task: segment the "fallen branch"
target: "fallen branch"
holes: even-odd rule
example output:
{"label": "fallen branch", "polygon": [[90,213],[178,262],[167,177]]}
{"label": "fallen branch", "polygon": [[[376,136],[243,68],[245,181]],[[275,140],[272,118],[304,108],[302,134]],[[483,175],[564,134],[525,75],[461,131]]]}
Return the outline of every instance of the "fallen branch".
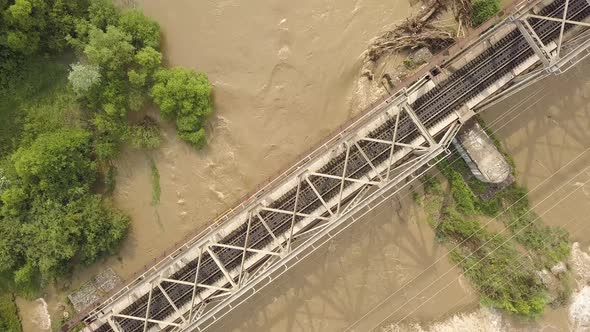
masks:
{"label": "fallen branch", "polygon": [[369,47],[367,55],[369,60],[376,61],[386,54],[406,50],[412,50],[423,47],[427,47],[432,50],[439,50],[451,44],[454,40],[454,36],[450,31],[434,26],[419,18],[413,17],[391,30],[387,31],[382,35],[374,40]]}

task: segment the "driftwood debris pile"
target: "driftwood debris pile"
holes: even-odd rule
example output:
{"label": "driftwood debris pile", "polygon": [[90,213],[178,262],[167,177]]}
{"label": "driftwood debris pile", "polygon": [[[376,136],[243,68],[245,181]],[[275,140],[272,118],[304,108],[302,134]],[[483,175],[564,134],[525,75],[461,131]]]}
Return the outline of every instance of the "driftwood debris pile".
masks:
{"label": "driftwood debris pile", "polygon": [[471,4],[470,0],[431,0],[425,4],[420,12],[390,30],[386,31],[372,42],[368,49],[367,56],[369,60],[374,62],[380,59],[382,56],[401,51],[414,50],[419,48],[426,47],[434,51],[442,49],[453,43],[455,37],[453,31],[437,26],[432,23],[441,11],[450,7],[459,24],[470,26]]}

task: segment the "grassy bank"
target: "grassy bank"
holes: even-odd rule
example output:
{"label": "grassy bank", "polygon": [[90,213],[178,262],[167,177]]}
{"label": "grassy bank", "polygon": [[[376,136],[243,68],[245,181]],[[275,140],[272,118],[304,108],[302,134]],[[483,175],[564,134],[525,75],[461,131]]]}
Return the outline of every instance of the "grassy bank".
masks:
{"label": "grassy bank", "polygon": [[[8,0],[0,4],[0,72],[0,222],[0,275],[7,278],[10,292],[27,297],[51,283],[68,277],[74,267],[90,264],[105,256],[115,253],[126,234],[130,219],[112,204],[110,195],[114,190],[116,174],[114,164],[124,144],[147,150],[157,148],[161,141],[158,123],[147,117],[139,120],[131,113],[141,111],[151,102],[160,109],[163,118],[175,121],[179,137],[198,149],[206,143],[204,124],[212,109],[212,87],[206,76],[191,69],[163,67],[160,49],[161,32],[158,23],[136,10],[124,10],[115,6],[111,0],[25,1]],[[152,161],[153,204],[160,201],[159,173]]]}
{"label": "grassy bank", "polygon": [[[452,163],[443,160],[439,165],[442,175],[439,179],[431,177],[424,180],[424,196],[416,195],[417,200],[425,207],[430,225],[435,229],[438,239],[451,249],[450,256],[453,262],[459,265],[480,295],[483,304],[502,309],[515,314],[528,317],[535,317],[542,313],[547,304],[559,305],[567,301],[571,292],[571,277],[568,270],[555,276],[556,284],[550,287],[540,278],[539,270],[549,269],[559,262],[565,261],[569,256],[570,244],[567,232],[561,228],[547,227],[531,208],[526,189],[514,183],[486,202],[478,196],[486,190],[486,185],[472,176],[466,164],[460,159]],[[491,223],[501,224],[506,231],[493,231],[479,221],[493,219]]]}
{"label": "grassy bank", "polygon": [[22,330],[14,297],[12,294],[5,293],[0,295],[0,331],[11,332],[21,332]]}

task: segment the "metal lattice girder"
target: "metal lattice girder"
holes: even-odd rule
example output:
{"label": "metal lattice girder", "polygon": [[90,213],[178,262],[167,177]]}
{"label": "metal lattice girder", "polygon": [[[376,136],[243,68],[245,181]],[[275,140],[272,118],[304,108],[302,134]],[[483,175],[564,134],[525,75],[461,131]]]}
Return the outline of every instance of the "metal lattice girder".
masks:
{"label": "metal lattice girder", "polygon": [[[406,163],[399,164],[397,168],[397,174],[383,185],[369,184],[361,184],[362,188],[372,187],[369,191],[365,190],[358,191],[365,194],[361,199],[352,201],[342,212],[319,226],[305,232],[308,237],[280,259],[267,266],[252,276],[248,285],[233,293],[217,306],[198,317],[190,324],[177,330],[201,330],[206,328],[222,317],[233,308],[246,300],[304,258],[328,240],[332,238],[351,224],[347,220],[351,218],[358,219],[355,215],[367,208],[377,205],[376,201],[383,200],[398,192],[410,182],[403,182],[413,179],[422,174],[434,164],[437,157],[444,153],[460,127],[459,122],[454,122],[444,129],[441,139],[434,142],[431,148]],[[381,164],[375,168],[383,168]],[[348,181],[345,177],[342,181]]]}
{"label": "metal lattice girder", "polygon": [[[193,238],[86,316],[91,329],[106,325],[116,332],[143,331],[163,329],[180,331],[207,327],[258,291],[349,225],[367,210],[389,195],[397,192],[418,175],[423,174],[447,148],[465,117],[454,105],[426,124],[421,120],[429,116],[419,105],[415,112],[410,105],[435,86],[430,77],[424,77],[407,89],[402,90],[365,115],[281,176],[224,217],[201,236]],[[472,107],[534,64],[525,62],[495,78],[491,86],[487,85],[462,101],[464,107]],[[557,63],[566,65],[578,59],[581,53],[561,53]],[[469,92],[469,87],[450,96],[449,102],[454,102]],[[477,82],[485,82],[494,73],[484,71],[485,76],[479,77]],[[580,38],[577,45],[588,47],[588,38]],[[521,80],[534,80],[539,77],[532,73]],[[571,46],[572,39],[567,37],[561,46]],[[379,128],[387,128],[378,135],[371,135]],[[379,147],[377,156],[374,147]]]}
{"label": "metal lattice girder", "polygon": [[[526,11],[516,15],[508,16],[506,23],[514,23],[523,36],[527,41],[541,62],[542,66],[519,76],[511,85],[490,97],[483,104],[476,106],[478,113],[513,95],[533,84],[553,74],[561,74],[566,72],[578,63],[590,55],[590,23],[586,21],[568,19],[569,8],[570,0],[565,0],[562,17],[553,17],[535,14]],[[535,31],[527,19],[534,19],[560,23],[559,32],[557,43],[553,42],[549,45],[545,45]],[[577,28],[567,40],[564,37],[564,33],[566,24],[572,25]]]}
{"label": "metal lattice girder", "polygon": [[[407,180],[445,150],[459,127],[458,114],[453,113],[427,129],[408,104],[407,98],[415,97],[419,87],[423,88],[434,84],[428,80],[419,80],[415,86],[401,92],[385,104],[378,115],[355,132],[351,132],[330,150],[312,160],[287,180],[283,186],[261,197],[232,222],[196,242],[194,247],[175,258],[175,262],[161,269],[155,278],[150,277],[150,283],[137,285],[130,296],[114,299],[96,315],[95,325],[105,322],[122,331],[121,322],[132,325],[134,320],[141,323],[141,330],[147,331],[153,325],[181,330],[189,326],[213,317],[212,313],[224,308],[228,309],[234,307],[227,304],[248,290],[253,290],[260,280],[280,266],[285,268],[295,253],[307,248],[317,248],[314,242],[317,237],[333,229],[366,203],[372,194],[387,190]],[[336,175],[322,171],[324,165],[340,152],[344,157],[342,171]],[[377,138],[368,136],[370,131],[387,121],[395,121],[391,137]],[[408,118],[417,135],[409,141],[406,137],[397,138],[401,116]],[[291,187],[295,193],[293,206],[284,209],[273,207],[271,203],[286,193]],[[378,160],[371,158],[365,149],[368,143],[386,145],[387,157]],[[279,232],[265,214],[285,215],[289,221],[289,226]],[[239,229],[245,225],[244,240],[238,244],[222,243],[225,237]],[[225,265],[222,250],[239,252],[239,264],[235,267]],[[205,260],[219,272],[222,278],[205,278],[201,276]],[[337,194],[326,196],[325,189],[319,190],[320,178],[334,183]],[[349,164],[367,164],[365,174],[347,174]],[[272,240],[261,247],[251,239],[255,231],[258,237],[262,232]],[[129,312],[130,305],[143,296],[146,308],[137,310],[135,315]],[[303,200],[308,206],[310,198],[321,203],[311,210],[298,206]],[[188,262],[196,262],[189,274],[178,275],[188,266]],[[179,289],[188,295],[188,301],[178,302]],[[171,307],[170,312],[165,316],[158,315],[161,306]],[[307,191],[304,200],[303,186]]]}
{"label": "metal lattice girder", "polygon": [[[554,73],[559,74],[564,72],[573,66],[567,64],[572,61],[572,58],[576,58],[580,55],[586,58],[589,46],[585,43],[581,43],[568,52],[568,56],[563,56],[564,36],[566,25],[571,25],[576,27],[583,32],[590,28],[590,23],[582,20],[576,20],[570,17],[572,13],[570,11],[570,0],[565,0],[562,13],[560,17],[554,17],[526,12],[508,18],[509,22],[514,22],[517,27],[541,61],[545,69]],[[557,41],[552,49],[545,45],[529,22],[529,19],[534,19],[553,22],[560,23]],[[566,57],[570,60],[563,61]],[[588,0],[588,6],[590,6],[590,0]],[[580,58],[575,61],[580,62]],[[588,37],[583,39],[587,41]]]}

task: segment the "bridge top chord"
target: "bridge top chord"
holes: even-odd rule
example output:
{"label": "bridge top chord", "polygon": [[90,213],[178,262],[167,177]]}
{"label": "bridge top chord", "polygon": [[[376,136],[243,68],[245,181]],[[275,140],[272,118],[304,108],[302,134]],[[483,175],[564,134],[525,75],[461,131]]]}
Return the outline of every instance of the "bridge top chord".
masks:
{"label": "bridge top chord", "polygon": [[558,74],[571,68],[589,54],[590,44],[589,24],[585,21],[590,14],[590,6],[586,0],[557,0],[552,2],[530,1],[514,4],[504,11],[504,15],[484,24],[466,39],[448,49],[410,78],[392,94],[355,119],[287,170],[218,218],[206,229],[189,239],[107,299],[91,307],[64,330],[83,322],[86,331],[114,331],[118,332],[162,330],[170,331],[201,330],[208,327],[340,232],[385,199],[395,194],[432,167],[448,153],[447,147],[463,123],[477,112],[551,74]]}

